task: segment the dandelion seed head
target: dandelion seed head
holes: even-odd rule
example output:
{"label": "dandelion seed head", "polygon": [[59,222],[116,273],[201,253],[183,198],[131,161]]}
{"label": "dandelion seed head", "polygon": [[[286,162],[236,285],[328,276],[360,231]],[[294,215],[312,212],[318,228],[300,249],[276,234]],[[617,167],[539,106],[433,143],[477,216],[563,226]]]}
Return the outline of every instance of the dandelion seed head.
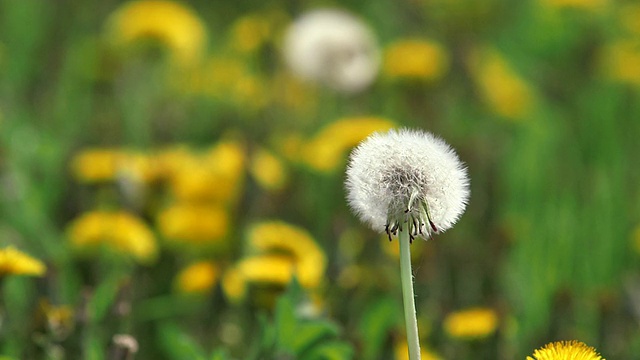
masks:
{"label": "dandelion seed head", "polygon": [[378,72],[380,60],[379,50],[371,30],[361,21],[347,12],[333,9],[321,9],[312,11],[302,16],[291,25],[286,34],[284,42],[284,57],[291,70],[303,79],[320,82],[339,91],[347,93],[354,93],[362,90],[372,83]]}
{"label": "dandelion seed head", "polygon": [[390,234],[403,230],[410,231],[411,236],[426,238],[435,232],[442,232],[452,227],[464,211],[470,194],[467,170],[453,149],[441,139],[430,133],[417,130],[402,129],[381,133],[374,133],[353,150],[347,169],[345,185],[349,204],[359,218],[377,231],[386,231]]}

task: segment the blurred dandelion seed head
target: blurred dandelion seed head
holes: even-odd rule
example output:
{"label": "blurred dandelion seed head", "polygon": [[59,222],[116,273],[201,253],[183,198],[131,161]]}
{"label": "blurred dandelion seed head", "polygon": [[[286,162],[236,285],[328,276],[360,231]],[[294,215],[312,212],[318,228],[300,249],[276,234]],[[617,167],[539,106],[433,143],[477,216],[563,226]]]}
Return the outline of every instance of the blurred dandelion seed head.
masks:
{"label": "blurred dandelion seed head", "polygon": [[527,357],[527,360],[562,360],[566,359],[577,360],[604,360],[596,351],[593,347],[590,347],[583,343],[575,340],[570,341],[562,341],[550,343],[541,348],[534,351],[533,357]]}
{"label": "blurred dandelion seed head", "polygon": [[451,228],[464,211],[470,194],[467,170],[452,148],[441,139],[427,132],[405,129],[373,134],[353,150],[347,169],[345,185],[349,204],[359,218],[377,231],[393,233],[402,229],[410,231],[411,235],[426,238],[433,232],[440,232]]}
{"label": "blurred dandelion seed head", "polygon": [[380,52],[374,36],[370,28],[357,18],[346,12],[334,9],[313,10],[304,15],[294,22],[286,33],[284,41],[284,58],[291,69],[301,78],[322,83],[336,90],[348,93],[355,93],[363,90],[373,82],[378,73],[380,62]]}

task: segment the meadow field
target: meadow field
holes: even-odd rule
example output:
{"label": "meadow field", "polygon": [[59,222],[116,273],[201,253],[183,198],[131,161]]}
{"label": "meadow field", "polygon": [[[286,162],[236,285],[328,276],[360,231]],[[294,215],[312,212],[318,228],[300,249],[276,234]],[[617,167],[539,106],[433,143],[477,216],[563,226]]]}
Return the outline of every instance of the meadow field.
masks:
{"label": "meadow field", "polygon": [[[465,212],[453,228],[411,245],[422,359],[524,359],[549,342],[577,340],[595,348],[605,359],[640,359],[640,1],[574,0],[233,1],[178,0],[88,1],[0,0],[0,359],[52,359],[371,360],[408,359],[403,316],[397,239],[363,225],[349,208],[345,193],[345,171],[352,148],[374,132],[405,128],[429,131],[450,143],[469,170],[471,196]],[[349,14],[371,34],[363,53],[336,53],[323,59],[320,75],[303,77],[286,61],[287,37],[295,20],[309,11],[329,8]],[[371,79],[346,83],[336,64],[362,55]],[[326,55],[318,51],[301,55],[303,67]]]}

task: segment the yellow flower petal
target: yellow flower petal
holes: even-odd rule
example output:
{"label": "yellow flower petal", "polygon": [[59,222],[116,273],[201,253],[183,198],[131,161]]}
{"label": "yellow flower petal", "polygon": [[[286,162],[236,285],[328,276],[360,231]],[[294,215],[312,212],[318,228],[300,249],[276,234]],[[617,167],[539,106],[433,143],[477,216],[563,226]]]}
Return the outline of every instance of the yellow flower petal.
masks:
{"label": "yellow flower petal", "polygon": [[110,16],[107,23],[107,36],[109,41],[117,47],[128,46],[142,39],[152,38],[157,40],[168,48],[172,56],[179,65],[189,66],[198,63],[206,46],[207,38],[205,25],[195,12],[178,2],[159,0],[140,0],[125,3]]}
{"label": "yellow flower petal", "polygon": [[463,311],[455,312],[448,315],[444,322],[444,329],[452,337],[467,339],[480,338],[488,336],[494,333],[498,325],[498,317],[494,310],[487,308],[471,308]]}
{"label": "yellow flower petal", "polygon": [[570,341],[563,341],[550,343],[541,348],[534,351],[533,357],[527,357],[527,360],[604,360],[596,351],[593,347],[590,347],[583,343],[575,340]]}
{"label": "yellow flower petal", "polygon": [[78,249],[91,251],[104,246],[118,252],[130,255],[142,262],[148,262],[154,260],[157,254],[157,250],[155,236],[143,221],[133,214],[123,211],[94,211],[83,214],[69,225],[68,234],[71,244]]}
{"label": "yellow flower petal", "polygon": [[0,250],[0,277],[7,275],[21,275],[42,276],[46,271],[46,267],[41,261],[30,256],[18,250],[11,246],[1,249]]}
{"label": "yellow flower petal", "polygon": [[[406,340],[396,344],[394,349],[395,355],[395,360],[409,360],[408,347]],[[421,357],[420,355],[421,360],[442,360],[442,358],[436,354],[430,351],[426,348],[421,346],[420,351]]]}
{"label": "yellow flower petal", "polygon": [[236,200],[240,193],[244,177],[245,155],[244,150],[240,143],[231,141],[222,141],[206,153],[184,159],[184,163],[178,165],[170,179],[170,188],[172,192],[179,200],[196,201],[218,201],[226,203],[230,203]]}
{"label": "yellow flower petal", "polygon": [[409,78],[425,80],[433,80],[442,77],[448,69],[448,56],[442,46],[434,42],[420,39],[408,39],[395,42],[388,47],[385,52],[383,71],[388,78]]}
{"label": "yellow flower petal", "polygon": [[308,165],[317,170],[325,172],[332,172],[345,161],[349,150],[367,137],[372,133],[378,131],[385,131],[394,127],[394,123],[384,118],[370,117],[357,117],[341,119],[330,124],[323,129],[307,144],[303,150],[303,159]]}
{"label": "yellow flower petal", "polygon": [[231,268],[226,271],[223,277],[221,282],[222,288],[226,296],[232,301],[237,302],[241,300],[245,297],[246,293],[247,281],[241,271],[236,268]]}
{"label": "yellow flower petal", "polygon": [[209,244],[213,242],[217,242],[227,234],[229,223],[229,219],[226,211],[220,205],[212,205],[183,203],[172,206],[162,211],[158,217],[158,227],[161,233],[167,238],[193,244]]}
{"label": "yellow flower petal", "polygon": [[268,40],[271,35],[272,30],[270,21],[262,14],[250,14],[241,17],[233,23],[231,30],[232,45],[238,50],[242,52],[251,52],[255,51]]}
{"label": "yellow flower petal", "polygon": [[478,88],[482,97],[492,111],[503,117],[516,120],[524,118],[533,110],[534,100],[534,96],[533,91],[527,82],[516,72],[502,55],[496,51],[491,49],[484,49],[477,53],[473,58],[471,68],[473,74]]}
{"label": "yellow flower petal", "polygon": [[605,72],[608,77],[619,82],[634,85],[640,85],[640,41],[634,40],[619,40],[610,44],[604,48],[601,57],[602,64]]}
{"label": "yellow flower petal", "polygon": [[237,266],[237,268],[243,278],[250,282],[263,283],[267,283],[285,285],[289,283],[294,272],[294,264],[292,260],[286,256],[276,255],[261,255],[243,259]]}
{"label": "yellow flower petal", "polygon": [[300,282],[303,286],[312,288],[319,285],[323,276],[326,265],[326,259],[324,253],[318,246],[308,232],[301,228],[281,222],[275,221],[259,223],[251,227],[248,237],[250,244],[260,253],[279,252],[290,254],[294,262],[297,275]]}
{"label": "yellow flower petal", "polygon": [[272,153],[264,149],[258,149],[253,155],[251,161],[249,171],[259,185],[268,190],[278,190],[283,188],[287,180],[287,171],[282,161]]}
{"label": "yellow flower petal", "polygon": [[205,293],[210,291],[216,284],[219,274],[218,268],[214,263],[206,261],[194,263],[181,270],[174,281],[174,286],[177,291],[184,293]]}
{"label": "yellow flower petal", "polygon": [[138,182],[150,182],[156,179],[158,174],[157,164],[152,157],[142,153],[117,149],[95,148],[85,150],[77,154],[71,161],[71,171],[73,176],[79,181],[85,183],[89,183],[113,181],[123,178],[131,179]]}

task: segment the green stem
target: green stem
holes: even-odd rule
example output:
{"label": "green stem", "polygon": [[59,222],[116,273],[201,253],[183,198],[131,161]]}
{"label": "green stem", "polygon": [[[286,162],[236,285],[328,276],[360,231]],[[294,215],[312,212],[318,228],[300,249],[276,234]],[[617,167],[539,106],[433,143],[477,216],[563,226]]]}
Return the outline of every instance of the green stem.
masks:
{"label": "green stem", "polygon": [[410,245],[410,235],[407,229],[399,232],[400,266],[405,321],[407,341],[410,360],[420,360],[420,348],[416,312],[414,297],[413,283],[411,266]]}

